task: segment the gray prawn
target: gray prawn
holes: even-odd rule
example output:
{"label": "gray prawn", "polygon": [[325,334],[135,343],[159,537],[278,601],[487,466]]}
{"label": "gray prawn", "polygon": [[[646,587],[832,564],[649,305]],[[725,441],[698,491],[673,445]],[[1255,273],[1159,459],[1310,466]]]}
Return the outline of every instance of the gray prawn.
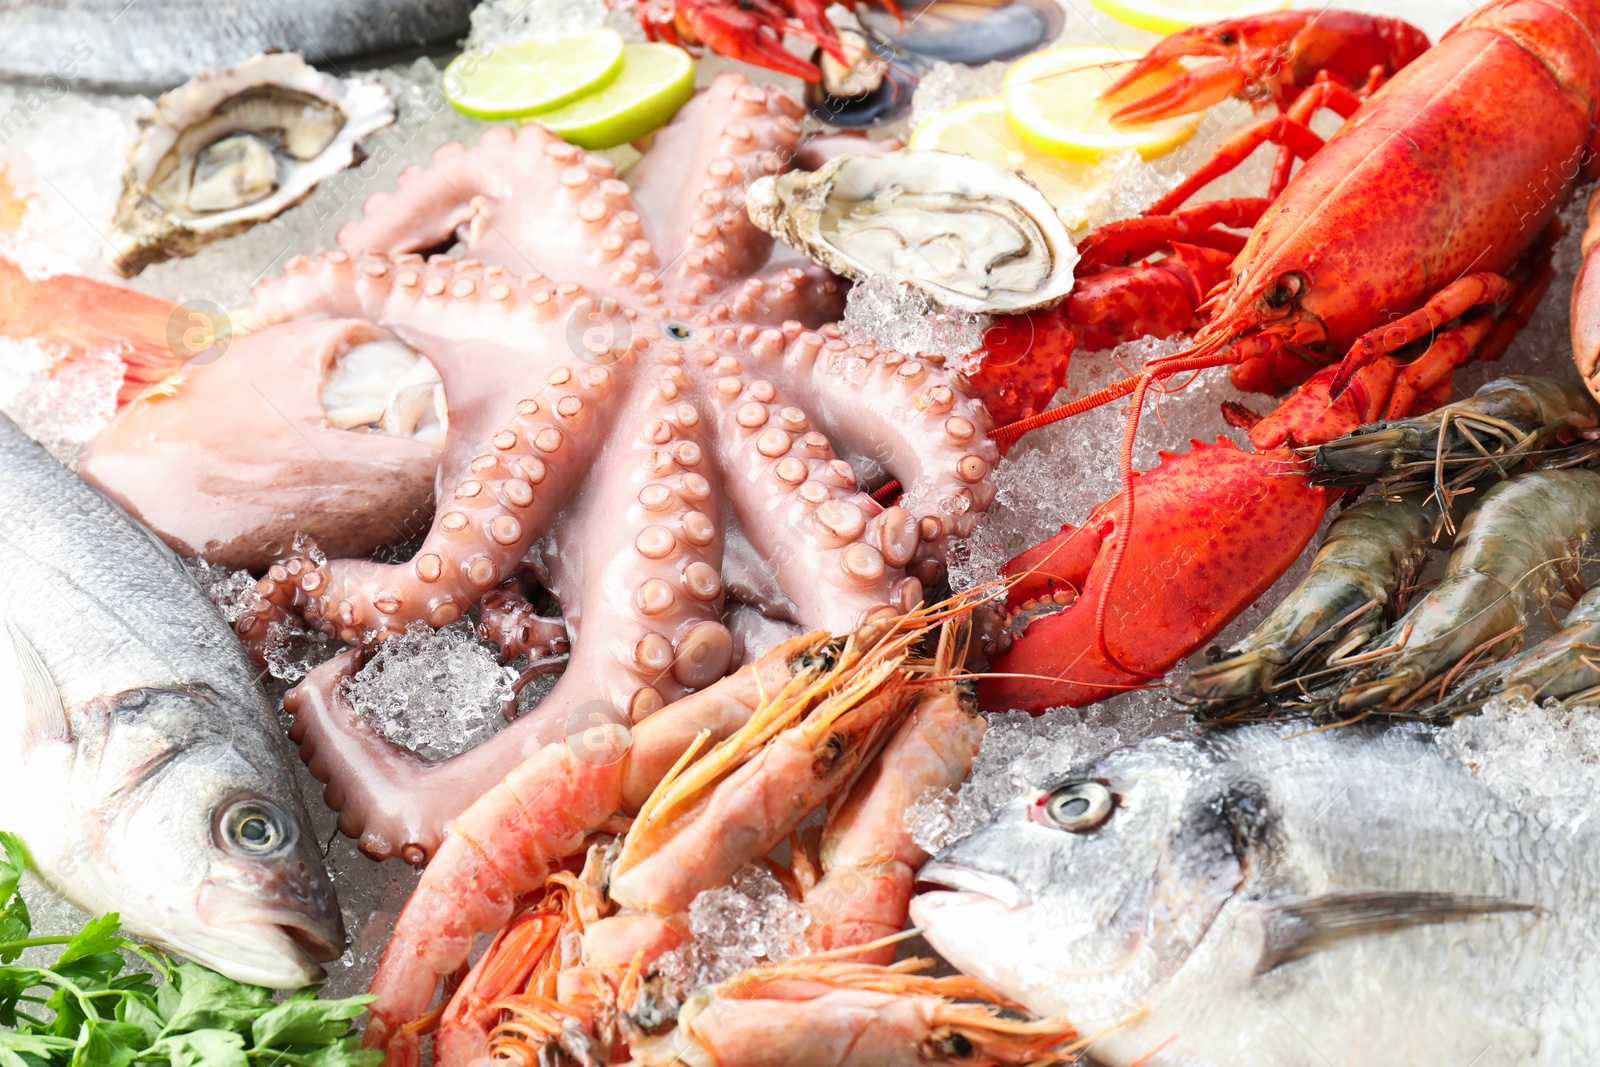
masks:
{"label": "gray prawn", "polygon": [[1438,512],[1417,493],[1398,498],[1372,497],[1346,510],[1333,521],[1305,579],[1245,638],[1225,651],[1215,646],[1206,653],[1213,663],[1196,671],[1182,687],[1178,699],[1196,705],[1194,713],[1201,720],[1238,717],[1242,713],[1263,709],[1263,699],[1318,662],[1335,659],[1362,646],[1382,629],[1397,590],[1408,584],[1425,557]]}
{"label": "gray prawn", "polygon": [[1499,696],[1539,703],[1553,699],[1572,706],[1600,700],[1600,585],[1583,594],[1568,612],[1558,633],[1517,655],[1476,672],[1447,697],[1419,713],[1419,717],[1442,720],[1477,710],[1488,698]]}
{"label": "gray prawn", "polygon": [[1366,650],[1342,661],[1353,668],[1333,702],[1339,712],[1405,714],[1432,693],[1445,690],[1457,675],[1479,660],[1496,658],[1518,650],[1529,606],[1546,600],[1559,582],[1576,583],[1576,549],[1600,523],[1600,473],[1584,469],[1532,471],[1493,486],[1468,515],[1459,532],[1442,580]]}
{"label": "gray prawn", "polygon": [[1301,451],[1311,458],[1312,478],[1321,484],[1351,486],[1382,482],[1389,495],[1429,485],[1446,503],[1458,487],[1488,475],[1508,476],[1538,451],[1594,434],[1600,426],[1600,410],[1580,383],[1538,377],[1506,376],[1486,383],[1476,394],[1418,417],[1381,422],[1366,426],[1318,447]]}

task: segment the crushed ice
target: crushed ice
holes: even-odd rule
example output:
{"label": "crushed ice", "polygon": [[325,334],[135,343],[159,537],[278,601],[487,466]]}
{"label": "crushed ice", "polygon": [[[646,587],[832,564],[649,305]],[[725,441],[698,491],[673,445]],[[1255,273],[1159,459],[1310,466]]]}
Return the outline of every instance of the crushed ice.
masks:
{"label": "crushed ice", "polygon": [[644,39],[638,23],[637,4],[623,0],[608,3],[603,0],[484,0],[471,13],[471,28],[464,44],[466,50],[527,39],[554,40],[604,26],[616,29],[628,39]]}
{"label": "crushed ice", "polygon": [[518,671],[499,665],[492,651],[475,640],[470,627],[463,622],[435,631],[422,622],[412,622],[404,633],[382,643],[362,670],[343,684],[343,693],[355,711],[383,736],[429,760],[445,759],[480,743],[504,724],[503,705],[513,697]]}
{"label": "crushed ice", "polygon": [[1466,716],[1435,735],[1435,744],[1466,767],[1492,792],[1518,810],[1569,831],[1592,816],[1597,801],[1594,785],[1600,766],[1600,709],[1588,706],[1565,708],[1553,700],[1541,706],[1527,700],[1495,697],[1488,701],[1479,714]]}
{"label": "crushed ice", "polygon": [[1115,154],[1097,163],[1091,171],[1091,183],[1100,190],[1085,212],[1085,231],[1142,212],[1181,181],[1184,172],[1175,166],[1148,163],[1136,152],[1130,150]]}
{"label": "crushed ice", "polygon": [[0,412],[12,419],[24,432],[42,444],[60,461],[73,467],[83,444],[108,423],[115,413],[117,393],[123,382],[124,364],[113,350],[98,348],[71,358],[63,351],[34,339],[0,338]]}
{"label": "crushed ice", "polygon": [[890,348],[908,355],[926,355],[957,359],[974,351],[982,342],[982,329],[976,317],[960,311],[939,309],[927,294],[887,275],[876,275],[851,287],[848,295],[845,314],[841,326],[843,339],[850,344],[871,344],[881,348]]}
{"label": "crushed ice", "polygon": [[1000,92],[1009,63],[998,60],[978,67],[940,61],[934,64],[920,79],[914,94],[912,111],[909,125],[913,129],[937,112],[964,102]]}
{"label": "crushed ice", "polygon": [[791,899],[782,885],[765,866],[754,864],[740,868],[727,886],[701,891],[689,907],[689,927],[693,941],[661,957],[657,966],[680,988],[689,991],[712,985],[758,965],[782,961],[805,952],[810,913],[803,905]]}
{"label": "crushed ice", "polygon": [[1119,727],[1091,724],[1077,709],[1056,709],[1037,716],[1019,712],[986,715],[989,724],[969,778],[956,790],[945,790],[912,803],[905,820],[917,845],[931,854],[986,822],[1005,804],[1028,790],[1039,788],[1076,765],[1098,757],[1124,741],[1125,731]]}
{"label": "crushed ice", "polygon": [[248,570],[241,569],[237,570],[196,557],[185,561],[196,580],[217,607],[222,616],[230,625],[237,622],[245,613],[256,596],[255,589],[257,582]]}

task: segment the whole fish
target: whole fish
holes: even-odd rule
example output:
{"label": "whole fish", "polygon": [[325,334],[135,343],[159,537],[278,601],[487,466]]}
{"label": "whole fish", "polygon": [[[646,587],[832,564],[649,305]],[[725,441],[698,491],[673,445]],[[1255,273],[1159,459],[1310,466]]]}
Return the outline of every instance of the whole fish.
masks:
{"label": "whole fish", "polygon": [[207,70],[218,70],[268,50],[300,51],[310,63],[326,67],[354,57],[438,43],[452,45],[467,34],[474,0],[79,0],[0,0],[0,79],[42,82],[49,91],[65,82],[88,88],[126,92],[152,92],[172,88]]}
{"label": "whole fish", "polygon": [[292,757],[252,667],[224,619],[171,551],[0,415],[0,826],[19,834],[39,875],[56,891],[88,912],[118,911],[124,928],[240,981],[278,988],[296,988],[322,978],[320,962],[338,957],[346,941],[338,902],[291,773]]}
{"label": "whole fish", "polygon": [[[1600,837],[1585,805],[1574,811],[1489,784],[1431,740],[1427,730],[1351,728],[1316,733],[1273,724],[1151,739],[1076,768],[1049,788],[1013,802],[991,821],[941,852],[922,869],[911,918],[948,960],[1040,1013],[1064,1017],[1094,1040],[1090,1054],[1105,1067],[1330,1067],[1445,1067],[1600,1063],[1600,893]],[[1593,768],[1575,763],[1564,771],[1593,781]]]}

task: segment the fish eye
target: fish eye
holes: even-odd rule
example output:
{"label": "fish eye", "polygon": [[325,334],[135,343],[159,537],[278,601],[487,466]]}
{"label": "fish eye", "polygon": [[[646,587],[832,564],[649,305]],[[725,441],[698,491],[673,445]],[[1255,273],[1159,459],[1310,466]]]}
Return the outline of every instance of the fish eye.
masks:
{"label": "fish eye", "polygon": [[1113,812],[1114,800],[1110,790],[1096,780],[1066,784],[1051,794],[1044,804],[1045,815],[1059,828],[1075,833],[1087,833],[1102,826]]}
{"label": "fish eye", "polygon": [[223,811],[220,826],[222,840],[230,849],[250,857],[260,857],[278,852],[292,843],[294,832],[292,823],[276,806],[264,801],[251,799],[236,802]]}

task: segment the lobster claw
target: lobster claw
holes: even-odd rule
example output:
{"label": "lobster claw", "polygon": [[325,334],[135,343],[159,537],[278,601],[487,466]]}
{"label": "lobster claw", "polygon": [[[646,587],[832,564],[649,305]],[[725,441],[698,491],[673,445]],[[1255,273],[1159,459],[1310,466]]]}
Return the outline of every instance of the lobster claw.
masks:
{"label": "lobster claw", "polygon": [[1373,71],[1381,72],[1379,79],[1390,76],[1430,47],[1422,31],[1397,19],[1324,9],[1317,10],[1279,11],[1203,24],[1180,30],[1159,42],[1101,96],[1106,98],[1126,88],[1142,76],[1185,57],[1211,57],[1157,91],[1114,112],[1112,120],[1122,123],[1146,122],[1197,112],[1234,95],[1259,106],[1271,101],[1282,109],[1307,87],[1313,77],[1322,73],[1345,85],[1375,87]]}
{"label": "lobster claw", "polygon": [[1216,636],[1234,616],[1259,597],[1295,560],[1316,531],[1331,498],[1328,491],[1310,484],[1292,453],[1247,453],[1221,438],[1214,446],[1196,440],[1188,453],[1164,454],[1158,467],[1136,475],[1132,535],[1107,595],[1106,583],[1118,537],[1123,534],[1122,493],[1099,505],[1081,527],[1063,527],[1061,534],[1018,555],[1003,570],[1013,581],[1007,603],[1012,612],[1043,602],[1072,600],[1063,610],[1033,618],[1009,650],[991,658],[991,676],[980,681],[979,698],[985,710],[1041,710],[1060,705],[1083,706],[1129,688],[1143,687]]}
{"label": "lobster claw", "polygon": [[1244,91],[1251,81],[1267,82],[1269,90],[1285,77],[1283,58],[1289,54],[1290,43],[1316,19],[1317,13],[1309,11],[1284,11],[1197,25],[1176,32],[1161,40],[1101,95],[1107,98],[1154,71],[1185,57],[1216,57],[1193,67],[1183,75],[1148,96],[1125,105],[1113,113],[1113,121],[1121,123],[1146,122],[1196,112]]}

